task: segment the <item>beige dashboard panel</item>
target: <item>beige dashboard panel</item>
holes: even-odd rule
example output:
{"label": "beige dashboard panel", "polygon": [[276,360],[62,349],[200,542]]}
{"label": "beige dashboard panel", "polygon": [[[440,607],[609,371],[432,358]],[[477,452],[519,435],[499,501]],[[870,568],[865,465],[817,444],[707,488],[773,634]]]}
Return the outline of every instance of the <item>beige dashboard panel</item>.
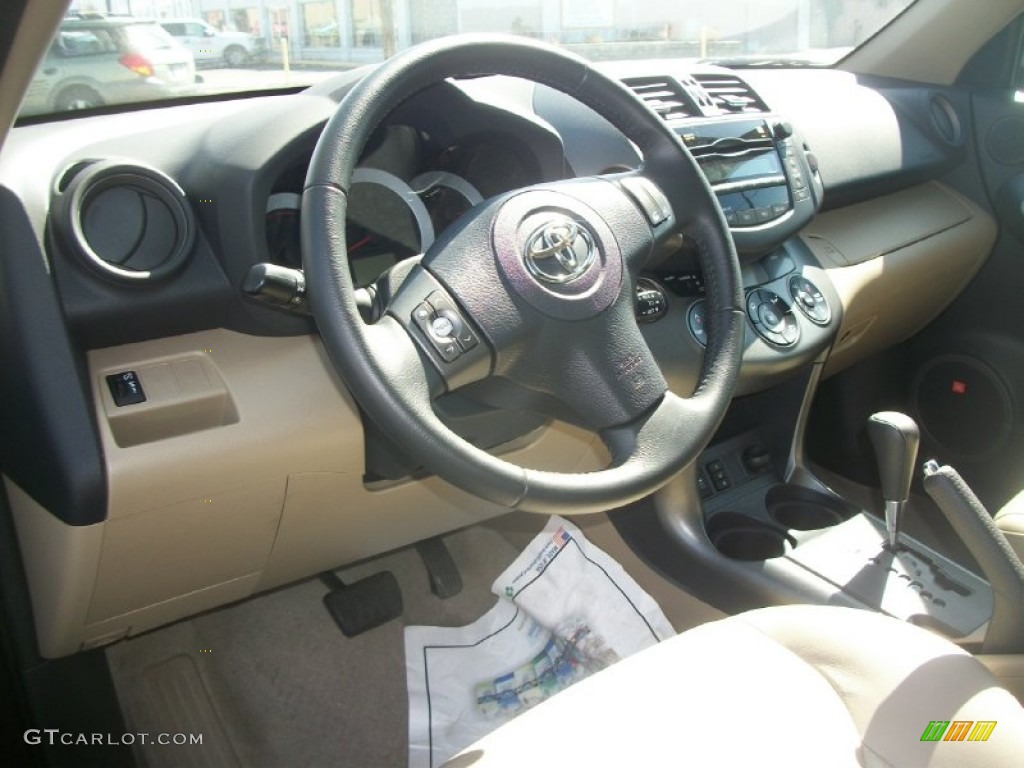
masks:
{"label": "beige dashboard panel", "polygon": [[829,275],[842,301],[843,319],[824,373],[829,376],[872,354],[905,339],[920,330],[952,302],[985,261],[995,241],[997,231],[994,219],[966,198],[940,183],[931,182],[900,192],[819,215],[800,235]]}
{"label": "beige dashboard panel", "polygon": [[[435,477],[371,489],[363,484],[364,444],[361,418],[353,400],[336,375],[317,336],[274,338],[245,335],[221,329],[88,352],[87,358],[108,483],[107,520],[83,528],[63,524],[14,485],[7,483],[31,594],[41,654],[53,658],[113,641],[270,588],[491,517],[508,510],[482,502]],[[558,424],[504,449],[506,457],[523,465],[582,472],[606,465],[601,442],[591,435]],[[106,384],[106,376],[135,371],[147,396],[146,403],[117,407]]]}

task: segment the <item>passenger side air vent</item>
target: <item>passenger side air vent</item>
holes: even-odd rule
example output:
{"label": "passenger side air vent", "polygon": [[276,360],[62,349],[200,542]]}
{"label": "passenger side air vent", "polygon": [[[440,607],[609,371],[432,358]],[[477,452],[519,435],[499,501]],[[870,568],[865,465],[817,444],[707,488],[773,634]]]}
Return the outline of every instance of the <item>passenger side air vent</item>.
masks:
{"label": "passenger side air vent", "polygon": [[147,283],[166,278],[182,266],[190,254],[196,233],[195,221],[184,192],[172,179],[158,169],[135,163],[109,160],[76,165],[63,174],[55,186],[53,226],[64,243],[76,252],[86,265],[105,277],[125,283]]}
{"label": "passenger side air vent", "polygon": [[628,87],[666,121],[678,120],[701,115],[700,110],[679,82],[671,78],[655,77],[624,78],[623,83]]}
{"label": "passenger side air vent", "polygon": [[766,113],[770,111],[767,106],[750,86],[737,76],[726,73],[718,74],[700,73],[695,75],[695,79],[707,92],[715,108],[724,113]]}

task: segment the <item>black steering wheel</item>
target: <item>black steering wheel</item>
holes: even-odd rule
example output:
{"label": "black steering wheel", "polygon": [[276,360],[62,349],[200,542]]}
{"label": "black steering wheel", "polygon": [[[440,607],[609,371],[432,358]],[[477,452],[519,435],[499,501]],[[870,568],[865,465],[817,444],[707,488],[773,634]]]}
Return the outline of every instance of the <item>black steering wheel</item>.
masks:
{"label": "black steering wheel", "polygon": [[[313,310],[331,360],[366,413],[416,460],[460,488],[499,505],[538,512],[568,514],[607,510],[649,495],[695,458],[711,438],[730,401],[739,372],[743,337],[742,287],[737,256],[720,208],[699,168],[676,134],[626,87],[591,68],[584,59],[540,43],[510,37],[464,36],[429,42],[400,53],[366,76],[346,95],[320,137],[307,176],[302,205],[302,254]],[[513,76],[541,83],[570,95],[602,115],[639,148],[644,164],[634,172],[567,180],[524,188],[478,204],[443,234],[389,295],[385,313],[371,325],[361,319],[350,272],[345,233],[347,195],[360,154],[374,131],[396,106],[443,79],[493,74]],[[511,409],[528,409],[565,419],[599,433],[613,457],[610,467],[586,474],[526,470],[483,451],[455,434],[437,415],[432,402],[446,391],[484,380],[495,384]],[[682,233],[696,245],[707,288],[708,342],[698,388],[686,399],[670,392],[634,316],[635,277],[657,246]]]}

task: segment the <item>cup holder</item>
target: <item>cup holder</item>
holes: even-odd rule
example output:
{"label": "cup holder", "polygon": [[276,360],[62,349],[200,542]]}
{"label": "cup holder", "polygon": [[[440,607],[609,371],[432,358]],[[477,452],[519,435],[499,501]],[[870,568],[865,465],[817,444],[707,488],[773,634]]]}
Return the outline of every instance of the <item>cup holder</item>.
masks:
{"label": "cup holder", "polygon": [[781,530],[748,516],[732,512],[723,512],[713,516],[707,523],[707,534],[713,545],[721,554],[732,559],[744,561],[762,561],[784,555],[787,550],[787,542],[791,549],[796,543],[794,539]]}
{"label": "cup holder", "polygon": [[769,490],[765,502],[769,516],[782,527],[789,530],[804,531],[818,530],[834,526],[854,516],[858,510],[838,499],[806,488],[780,485]]}

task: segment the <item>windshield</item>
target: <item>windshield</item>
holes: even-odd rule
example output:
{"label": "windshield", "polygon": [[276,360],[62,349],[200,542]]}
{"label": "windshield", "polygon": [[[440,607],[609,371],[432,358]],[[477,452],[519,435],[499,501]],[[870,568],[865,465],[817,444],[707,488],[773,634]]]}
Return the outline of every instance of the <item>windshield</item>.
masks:
{"label": "windshield", "polygon": [[835,63],[906,9],[914,0],[575,0],[231,0],[74,0],[57,36],[31,84],[19,114],[29,116],[115,104],[309,85],[340,71],[380,61],[395,52],[425,40],[462,32],[496,32],[526,36],[557,43],[591,60],[660,59],[702,60],[730,66],[827,66]]}

